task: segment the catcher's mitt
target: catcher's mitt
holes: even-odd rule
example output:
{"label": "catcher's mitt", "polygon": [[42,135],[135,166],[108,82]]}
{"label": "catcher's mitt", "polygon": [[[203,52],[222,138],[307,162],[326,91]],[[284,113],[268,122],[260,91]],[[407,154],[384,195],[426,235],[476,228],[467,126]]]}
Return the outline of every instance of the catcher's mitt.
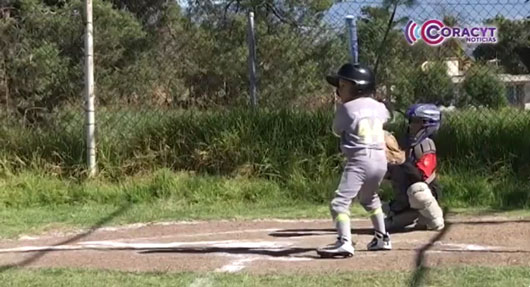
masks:
{"label": "catcher's mitt", "polygon": [[386,151],[387,162],[390,164],[399,165],[405,162],[405,153],[404,151],[400,149],[399,145],[396,139],[390,132],[386,131],[385,132],[385,139],[386,147],[385,151]]}

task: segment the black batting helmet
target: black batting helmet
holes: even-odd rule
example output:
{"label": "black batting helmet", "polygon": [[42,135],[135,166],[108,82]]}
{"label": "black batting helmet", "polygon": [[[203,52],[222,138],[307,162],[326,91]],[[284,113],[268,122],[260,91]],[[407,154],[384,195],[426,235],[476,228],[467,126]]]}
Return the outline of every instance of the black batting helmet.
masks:
{"label": "black batting helmet", "polygon": [[327,76],[326,79],[332,86],[338,87],[339,83],[339,79],[341,79],[353,82],[356,86],[361,94],[375,92],[375,77],[371,69],[363,65],[359,64],[354,64],[348,63],[341,66],[341,67],[336,74]]}

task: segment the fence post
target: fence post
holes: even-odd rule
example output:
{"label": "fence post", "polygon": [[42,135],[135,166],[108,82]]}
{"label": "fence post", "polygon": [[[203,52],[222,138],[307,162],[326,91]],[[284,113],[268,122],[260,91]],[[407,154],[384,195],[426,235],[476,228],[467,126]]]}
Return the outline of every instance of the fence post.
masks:
{"label": "fence post", "polygon": [[253,109],[257,107],[257,88],[256,65],[256,50],[255,41],[254,18],[254,13],[249,11],[248,18],[248,26],[247,41],[249,52],[248,64],[249,66],[250,93],[250,103]]}
{"label": "fence post", "polygon": [[85,109],[86,117],[86,136],[87,154],[88,176],[91,177],[96,174],[96,152],[95,129],[95,109],[94,104],[95,100],[94,87],[94,77],[93,44],[93,0],[85,0],[86,20],[85,47],[85,97],[86,105]]}
{"label": "fence post", "polygon": [[348,31],[349,39],[349,46],[352,59],[353,63],[358,63],[358,46],[357,33],[357,29],[355,21],[355,17],[353,15],[349,15],[345,17],[346,23],[346,27]]}

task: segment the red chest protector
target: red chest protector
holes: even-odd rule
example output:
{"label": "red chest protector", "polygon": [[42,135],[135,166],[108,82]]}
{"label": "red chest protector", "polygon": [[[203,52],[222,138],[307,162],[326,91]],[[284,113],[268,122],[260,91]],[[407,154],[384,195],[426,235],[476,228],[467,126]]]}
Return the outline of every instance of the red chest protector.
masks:
{"label": "red chest protector", "polygon": [[436,175],[437,158],[436,155],[436,149],[433,139],[427,138],[412,148],[409,153],[411,161],[413,162],[415,166],[422,174],[423,179],[428,185],[435,179]]}

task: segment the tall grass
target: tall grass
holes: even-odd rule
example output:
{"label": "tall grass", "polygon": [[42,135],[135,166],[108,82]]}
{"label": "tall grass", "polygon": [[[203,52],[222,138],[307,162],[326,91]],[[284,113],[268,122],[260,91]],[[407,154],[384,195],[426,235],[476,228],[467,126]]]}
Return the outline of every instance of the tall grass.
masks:
{"label": "tall grass", "polygon": [[[148,110],[100,110],[98,114],[98,156],[100,168],[104,171],[114,171],[124,175],[164,167],[220,174],[248,174],[269,177],[286,177],[298,171],[310,176],[325,173],[334,173],[341,156],[337,154],[337,139],[329,132],[333,114],[329,111],[306,112],[300,111],[262,111],[254,112],[246,110],[208,112]],[[444,123],[437,139],[438,151],[443,160],[458,166],[478,164],[481,168],[495,168],[499,163],[506,164],[519,173],[528,171],[530,158],[530,113],[512,109],[497,111],[484,110],[451,112],[445,115]],[[85,158],[83,115],[79,112],[60,113],[56,119],[38,127],[24,127],[13,124],[3,124],[0,142],[0,154],[4,165],[22,168],[32,167],[43,168],[54,166],[66,172],[83,167]],[[398,122],[390,128],[399,134],[403,133],[402,123]]]}
{"label": "tall grass", "polygon": [[[241,174],[284,179],[300,173],[307,176],[334,174],[341,158],[337,151],[337,140],[330,132],[332,117],[331,111],[306,112],[302,111],[260,111],[238,110],[209,112],[158,110],[103,110],[98,111],[98,160],[100,169],[110,173],[125,175],[163,167],[219,174]],[[452,166],[494,169],[506,165],[519,175],[528,176],[530,158],[530,113],[513,109],[496,111],[486,110],[452,112],[445,114],[443,126],[436,140],[439,153],[443,161]],[[84,166],[85,154],[83,116],[81,111],[59,113],[57,117],[38,127],[24,127],[14,124],[5,124],[1,126],[0,149],[0,158],[4,167],[17,167],[22,170],[29,167],[44,169],[54,167],[56,172],[67,174]],[[394,123],[390,128],[399,134],[403,133],[403,122]]]}
{"label": "tall grass", "polygon": [[[98,162],[102,177],[120,180],[126,176],[151,172],[163,168],[180,171],[193,171],[201,174],[239,176],[271,180],[290,190],[290,196],[318,202],[327,200],[340,172],[342,159],[337,149],[337,140],[330,131],[333,114],[329,111],[304,111],[270,110],[252,111],[246,110],[214,111],[130,110],[99,110],[98,115]],[[499,111],[483,110],[456,111],[444,114],[444,123],[436,139],[441,161],[441,176],[449,201],[470,202],[474,200],[477,204],[503,206],[524,206],[528,203],[530,170],[530,113],[514,109],[507,109]],[[84,167],[85,150],[83,136],[83,117],[81,113],[63,112],[54,120],[36,127],[23,127],[16,124],[2,125],[0,141],[0,171],[6,175],[33,170],[40,174],[56,175],[77,178]],[[401,135],[404,131],[403,121],[391,124],[390,129]],[[444,174],[452,175],[444,180]]]}
{"label": "tall grass", "polygon": [[[108,205],[117,206],[127,204],[147,204],[163,202],[181,208],[193,206],[202,207],[235,206],[243,204],[255,205],[284,206],[303,204],[314,204],[324,207],[328,205],[339,182],[340,174],[326,177],[310,178],[293,176],[283,183],[278,181],[255,178],[199,175],[189,172],[174,172],[163,169],[147,175],[125,177],[115,182],[99,179],[84,181],[60,178],[32,172],[26,172],[0,178],[0,208],[30,208],[62,206],[93,206]],[[495,179],[479,173],[455,171],[450,170],[440,178],[443,189],[442,205],[454,208],[474,207],[499,209],[530,208],[530,183],[511,177]],[[382,196],[384,200],[390,199],[391,192],[389,183],[383,184]]]}
{"label": "tall grass", "polygon": [[474,168],[495,168],[502,167],[506,164],[519,175],[529,178],[530,174],[530,112],[509,108],[501,110],[490,110],[484,109],[453,112],[446,115],[444,125],[437,138],[437,143],[441,157],[445,160],[451,162],[455,165],[474,165]]}
{"label": "tall grass", "polygon": [[272,201],[281,195],[281,188],[274,181],[258,180],[253,180],[242,178],[224,178],[212,176],[194,176],[189,173],[173,173],[164,169],[149,175],[130,177],[115,183],[98,180],[82,181],[66,180],[35,173],[22,173],[15,176],[8,176],[0,179],[0,206],[4,207],[21,208],[60,205],[105,204],[119,205],[125,203],[148,203],[159,200],[178,202],[184,205],[200,204],[206,206],[218,203],[242,202],[254,203],[262,201]]}

